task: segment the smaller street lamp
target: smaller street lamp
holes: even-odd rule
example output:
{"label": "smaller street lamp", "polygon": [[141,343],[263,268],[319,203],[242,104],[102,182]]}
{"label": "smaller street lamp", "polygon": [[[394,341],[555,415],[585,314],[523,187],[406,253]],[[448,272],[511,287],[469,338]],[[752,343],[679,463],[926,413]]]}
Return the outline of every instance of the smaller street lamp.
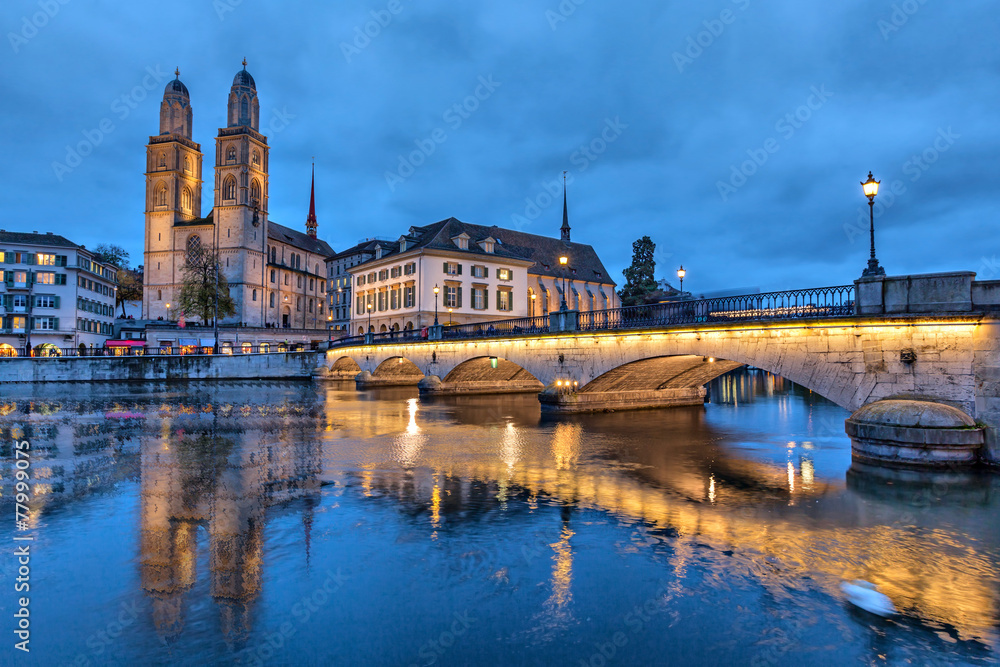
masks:
{"label": "smaller street lamp", "polygon": [[679,290],[682,294],[683,290],[683,280],[686,275],[686,271],[681,264],[677,271],[677,275],[679,280]]}
{"label": "smaller street lamp", "polygon": [[453,308],[448,308],[449,316],[449,321],[447,324],[450,326],[454,324],[453,317],[452,318]]}
{"label": "smaller street lamp", "polygon": [[560,309],[564,311],[568,310],[568,307],[566,299],[566,268],[568,264],[568,257],[564,255],[559,257],[559,262],[562,268],[563,278],[562,300],[561,301]]}
{"label": "smaller street lamp", "polygon": [[861,183],[865,196],[869,199],[870,211],[870,257],[867,268],[863,272],[862,276],[874,276],[885,275],[884,269],[879,266],[875,251],[874,220],[873,206],[875,196],[878,194],[880,181],[875,180],[871,171],[869,171],[868,180]]}
{"label": "smaller street lamp", "polygon": [[370,302],[367,303],[368,321],[368,332],[370,333],[372,332],[371,317],[373,306],[374,305]]}
{"label": "smaller street lamp", "polygon": [[333,327],[332,323],[333,317],[332,315],[328,315],[327,322],[328,320],[328,343],[332,343],[332,339]]}
{"label": "smaller street lamp", "polygon": [[531,317],[535,317],[534,316],[535,303],[537,296],[534,292],[530,295]]}
{"label": "smaller street lamp", "polygon": [[434,324],[435,326],[439,325],[438,316],[438,297],[440,290],[439,285],[435,284],[433,291],[435,298],[435,311]]}

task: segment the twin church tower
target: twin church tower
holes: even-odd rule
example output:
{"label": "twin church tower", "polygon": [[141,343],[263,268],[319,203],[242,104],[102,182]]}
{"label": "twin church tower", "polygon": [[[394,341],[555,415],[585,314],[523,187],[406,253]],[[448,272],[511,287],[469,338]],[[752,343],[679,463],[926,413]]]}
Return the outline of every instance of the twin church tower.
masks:
{"label": "twin church tower", "polygon": [[187,252],[203,245],[219,249],[221,269],[236,305],[236,315],[220,321],[257,327],[324,328],[325,258],[335,253],[329,245],[316,239],[316,221],[312,201],[305,234],[268,220],[269,149],[266,136],[260,133],[260,108],[255,81],[246,69],[246,60],[234,78],[228,100],[227,127],[220,128],[216,139],[213,210],[201,217],[203,153],[192,137],[193,115],[188,89],[178,77],[167,84],[161,105],[159,135],[151,136],[147,147],[143,318],[150,319],[178,320],[178,300]]}

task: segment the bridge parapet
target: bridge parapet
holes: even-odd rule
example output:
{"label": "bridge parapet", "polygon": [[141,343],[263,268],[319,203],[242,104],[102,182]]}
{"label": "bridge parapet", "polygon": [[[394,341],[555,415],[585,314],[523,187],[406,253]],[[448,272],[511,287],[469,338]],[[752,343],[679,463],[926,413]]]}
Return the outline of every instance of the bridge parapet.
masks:
{"label": "bridge parapet", "polygon": [[898,314],[909,313],[918,314],[982,312],[1000,309],[1000,281],[974,281],[976,273],[968,271],[894,276],[876,276],[864,277],[854,282],[857,288],[857,311],[859,315]]}

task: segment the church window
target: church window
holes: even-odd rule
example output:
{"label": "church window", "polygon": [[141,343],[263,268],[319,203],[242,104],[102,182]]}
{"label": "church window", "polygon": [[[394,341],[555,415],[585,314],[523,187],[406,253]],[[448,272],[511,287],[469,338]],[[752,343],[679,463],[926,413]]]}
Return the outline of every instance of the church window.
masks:
{"label": "church window", "polygon": [[276,280],[276,273],[274,269],[271,269],[270,274],[270,282],[275,284]]}
{"label": "church window", "polygon": [[275,305],[275,294],[273,291],[270,295],[269,300],[269,304],[272,309]]}
{"label": "church window", "polygon": [[187,256],[187,262],[193,262],[197,257],[201,248],[201,239],[197,234],[193,234],[188,237],[186,242]]}
{"label": "church window", "polygon": [[259,151],[254,150],[252,157],[252,166],[259,168],[260,166],[260,155]]}
{"label": "church window", "polygon": [[166,156],[164,152],[160,152],[158,156],[158,168],[166,168]]}
{"label": "church window", "polygon": [[186,186],[182,191],[182,196],[181,200],[182,204],[182,209],[186,211],[191,211],[192,207],[192,194],[190,190]]}
{"label": "church window", "polygon": [[252,292],[252,301],[256,301],[257,299],[257,291],[255,288]]}
{"label": "church window", "polygon": [[297,282],[297,286],[298,288],[302,288],[303,283],[302,276],[298,276]]}
{"label": "church window", "polygon": [[157,300],[162,300],[162,290],[157,290]]}
{"label": "church window", "polygon": [[311,313],[313,312],[313,301],[311,298],[308,303],[308,312]]}
{"label": "church window", "polygon": [[223,187],[223,200],[236,200],[236,181],[234,177],[230,176],[225,179]]}
{"label": "church window", "polygon": [[191,162],[190,158],[186,156],[184,159],[184,171],[187,173],[191,173]]}
{"label": "church window", "polygon": [[285,274],[284,279],[284,283],[286,286],[289,285],[289,275],[287,274]]}
{"label": "church window", "polygon": [[255,178],[251,184],[251,203],[255,204],[260,202],[260,197],[261,191],[259,182]]}
{"label": "church window", "polygon": [[271,263],[276,263],[276,248],[272,246],[270,253],[270,259]]}
{"label": "church window", "polygon": [[168,206],[167,198],[168,199],[167,185],[162,184],[157,188],[156,203],[157,206]]}
{"label": "church window", "polygon": [[240,104],[240,124],[247,124],[249,121],[249,100],[248,96],[242,96]]}
{"label": "church window", "polygon": [[297,297],[296,306],[296,310],[301,312],[302,308],[302,297]]}
{"label": "church window", "polygon": [[228,162],[236,162],[236,155],[237,155],[235,146],[230,146],[227,150],[226,158]]}

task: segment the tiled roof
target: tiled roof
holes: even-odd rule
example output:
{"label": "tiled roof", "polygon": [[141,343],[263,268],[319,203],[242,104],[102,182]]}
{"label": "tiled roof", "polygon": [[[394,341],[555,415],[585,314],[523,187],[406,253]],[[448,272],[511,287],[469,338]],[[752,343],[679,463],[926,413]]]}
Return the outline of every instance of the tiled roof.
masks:
{"label": "tiled roof", "polygon": [[320,255],[325,258],[335,254],[331,246],[324,241],[312,238],[306,233],[297,231],[268,220],[268,238],[284,243],[289,244],[297,248],[316,254]]}
{"label": "tiled roof", "polygon": [[60,235],[49,233],[44,234],[23,232],[10,232],[0,230],[0,243],[13,243],[31,245],[37,245],[59,247],[80,248],[80,246]]}
{"label": "tiled roof", "polygon": [[[463,222],[454,218],[421,227],[412,227],[409,233],[406,252],[418,248],[437,249],[488,257],[504,257],[533,261],[533,265],[527,269],[529,273],[546,276],[560,276],[558,257],[565,255],[569,258],[568,268],[577,272],[571,276],[577,280],[615,285],[592,246],[493,226],[488,227]],[[464,233],[469,236],[469,250],[460,250],[451,239]],[[491,237],[497,241],[493,253],[487,253],[477,243]],[[384,248],[391,245],[391,251],[383,253],[383,258],[398,253],[398,243],[381,242]]]}
{"label": "tiled roof", "polygon": [[376,245],[380,245],[388,252],[394,252],[398,251],[398,243],[389,241],[375,239],[371,239],[362,242],[352,247],[335,254],[328,259],[339,259],[360,254],[369,254],[374,255]]}

